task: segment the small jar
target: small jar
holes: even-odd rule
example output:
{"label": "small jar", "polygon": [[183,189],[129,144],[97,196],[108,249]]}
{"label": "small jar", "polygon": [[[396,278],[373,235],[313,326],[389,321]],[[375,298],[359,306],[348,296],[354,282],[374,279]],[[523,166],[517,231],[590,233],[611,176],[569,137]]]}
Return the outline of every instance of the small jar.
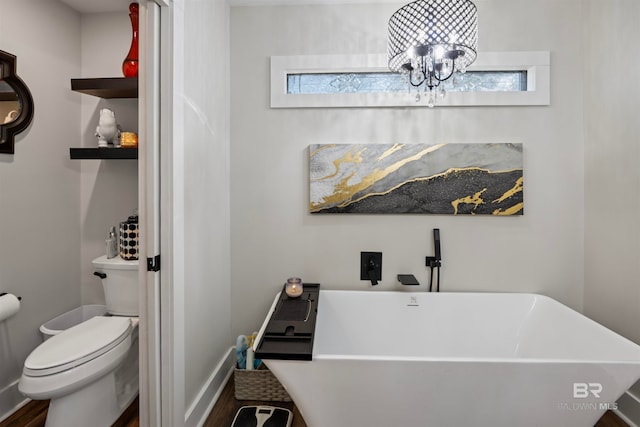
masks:
{"label": "small jar", "polygon": [[134,215],[128,217],[127,221],[121,222],[120,225],[120,237],[119,241],[120,257],[126,260],[138,260],[139,254],[139,231],[138,216],[136,212]]}
{"label": "small jar", "polygon": [[301,279],[297,277],[292,277],[287,279],[285,286],[285,292],[289,298],[296,298],[301,296],[303,292],[303,284]]}
{"label": "small jar", "polygon": [[126,148],[137,148],[138,146],[138,137],[136,133],[132,132],[121,132],[120,143],[121,147]]}

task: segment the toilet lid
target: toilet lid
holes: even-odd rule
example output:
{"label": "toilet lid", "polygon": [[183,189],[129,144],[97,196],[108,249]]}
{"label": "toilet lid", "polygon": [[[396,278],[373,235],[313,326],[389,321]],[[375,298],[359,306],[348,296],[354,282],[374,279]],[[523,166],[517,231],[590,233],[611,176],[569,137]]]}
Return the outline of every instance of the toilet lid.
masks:
{"label": "toilet lid", "polygon": [[31,376],[41,376],[50,375],[76,367],[105,353],[123,341],[128,335],[132,327],[131,319],[127,317],[114,317],[96,316],[56,335],[39,345],[26,359],[24,369],[25,374]]}

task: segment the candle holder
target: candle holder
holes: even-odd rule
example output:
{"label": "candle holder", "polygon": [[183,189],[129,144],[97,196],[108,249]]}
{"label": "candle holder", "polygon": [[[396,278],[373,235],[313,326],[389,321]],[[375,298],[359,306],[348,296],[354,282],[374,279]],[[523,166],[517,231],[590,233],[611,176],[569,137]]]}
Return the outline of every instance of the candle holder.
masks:
{"label": "candle holder", "polygon": [[297,298],[301,296],[303,292],[303,286],[302,279],[297,277],[292,277],[287,279],[285,286],[285,292],[289,298]]}

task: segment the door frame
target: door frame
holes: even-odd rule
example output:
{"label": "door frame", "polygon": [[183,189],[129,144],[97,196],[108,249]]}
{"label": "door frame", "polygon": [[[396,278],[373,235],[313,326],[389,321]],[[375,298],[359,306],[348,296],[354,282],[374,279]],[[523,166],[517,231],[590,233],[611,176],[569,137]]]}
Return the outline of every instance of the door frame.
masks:
{"label": "door frame", "polygon": [[[174,156],[173,141],[174,129],[179,127],[174,124],[174,29],[175,9],[173,0],[148,0],[140,3],[141,11],[139,48],[140,52],[139,85],[139,213],[141,220],[141,259],[143,266],[140,270],[140,321],[139,328],[140,362],[140,425],[149,427],[178,426],[184,425],[184,380],[184,340],[181,334],[174,334],[184,324],[180,290],[174,295],[173,279],[174,275],[174,213],[175,204],[173,193],[174,167],[181,164]],[[147,259],[155,260],[158,256],[156,268],[151,271],[145,268]]]}

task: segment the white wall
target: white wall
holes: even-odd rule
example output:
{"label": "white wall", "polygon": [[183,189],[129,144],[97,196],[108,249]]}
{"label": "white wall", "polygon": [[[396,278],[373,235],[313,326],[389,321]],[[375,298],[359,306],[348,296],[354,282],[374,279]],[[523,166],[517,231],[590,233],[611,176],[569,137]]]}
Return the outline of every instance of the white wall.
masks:
{"label": "white wall", "polygon": [[[552,106],[539,107],[449,108],[269,109],[269,59],[270,55],[376,53],[386,53],[386,27],[389,16],[402,4],[260,7],[234,7],[231,11],[231,117],[232,333],[248,333],[260,326],[273,296],[288,276],[299,275],[308,282],[320,282],[324,288],[369,289],[371,284],[359,280],[359,251],[383,251],[383,279],[377,290],[401,289],[395,278],[398,273],[414,273],[424,288],[429,280],[423,257],[433,254],[431,229],[440,228],[443,241],[443,290],[540,292],[581,310],[584,273],[583,250],[584,198],[582,70],[581,56],[582,1],[538,1],[489,0],[477,2],[479,17],[479,51],[551,50]],[[410,215],[310,215],[307,210],[308,198],[307,145],[321,143],[397,143],[471,142],[520,142],[524,143],[525,215],[511,218]]]}
{"label": "white wall", "polygon": [[[638,221],[640,210],[640,171],[637,166],[640,156],[638,137],[640,133],[640,123],[637,119],[637,101],[640,97],[640,81],[636,78],[640,73],[640,60],[628,54],[637,50],[636,42],[640,37],[636,17],[640,16],[640,3],[634,0],[618,0],[604,3],[594,0],[586,0],[584,25],[585,51],[585,77],[584,81],[585,113],[585,270],[584,314],[640,345],[640,288],[637,281],[640,276],[640,225]],[[619,401],[619,408],[634,424],[640,424],[640,381],[630,389],[635,398],[624,396]],[[619,70],[623,75],[619,78],[611,78],[610,70]]]}
{"label": "white wall", "polygon": [[1,23],[0,28],[0,49],[16,55],[18,74],[28,86],[34,98],[35,114],[30,127],[16,138],[15,155],[0,154],[0,292],[10,292],[23,297],[21,309],[15,316],[0,324],[0,419],[8,415],[14,406],[23,400],[16,387],[26,357],[42,340],[38,327],[44,322],[80,303],[80,217],[80,164],[69,159],[69,146],[79,138],[80,105],[69,89],[69,77],[80,73],[80,16],[69,8],[51,0],[0,0]]}
{"label": "white wall", "polygon": [[[176,20],[174,22],[175,39],[174,102],[173,171],[174,223],[173,286],[175,309],[174,318],[176,353],[183,365],[178,366],[175,382],[177,399],[184,398],[184,411],[176,414],[177,418],[186,417],[186,425],[196,425],[202,416],[208,414],[207,407],[227,376],[228,366],[224,365],[225,359],[234,342],[231,337],[230,290],[230,191],[229,70],[229,9],[224,0],[190,1],[174,2]],[[176,419],[174,425],[181,425],[180,419]]]}
{"label": "white wall", "polygon": [[[632,340],[640,344],[640,288],[637,281],[640,276],[640,225],[638,219],[640,212],[640,172],[638,168],[640,124],[637,117],[640,82],[637,77],[640,73],[640,60],[630,52],[636,52],[640,33],[636,18],[640,15],[640,3],[633,0],[618,0],[605,3],[593,0],[588,0],[585,16],[586,62],[586,77],[584,83],[585,107],[585,314]],[[610,70],[615,70],[613,78]]]}
{"label": "white wall", "polygon": [[[104,304],[104,294],[100,280],[92,274],[94,270],[91,261],[97,257],[105,254],[105,239],[111,226],[115,226],[117,233],[119,222],[123,221],[137,209],[138,185],[136,160],[76,160],[81,170],[81,251],[80,260],[82,292],[81,296],[82,304]],[[122,77],[122,63],[130,48],[132,33],[128,10],[124,8],[123,12],[86,14],[81,15],[81,69],[79,74],[71,77],[93,78],[106,77]],[[74,146],[97,147],[97,139],[95,135],[100,109],[108,108],[114,111],[118,123],[124,131],[138,132],[137,99],[104,99],[88,95],[72,93],[81,102],[80,127],[80,137],[69,144]]]}

